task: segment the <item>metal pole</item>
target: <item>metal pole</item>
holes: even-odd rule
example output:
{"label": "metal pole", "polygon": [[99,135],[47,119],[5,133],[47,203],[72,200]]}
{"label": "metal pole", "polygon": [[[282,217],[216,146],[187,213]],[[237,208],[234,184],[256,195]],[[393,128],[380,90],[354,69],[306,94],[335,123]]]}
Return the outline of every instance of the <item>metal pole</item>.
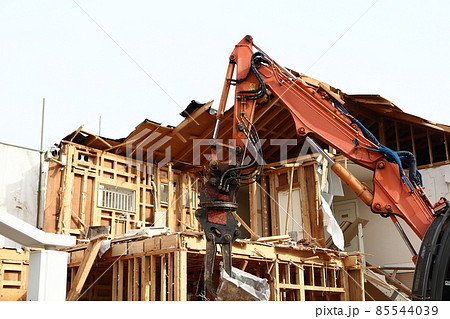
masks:
{"label": "metal pole", "polygon": [[38,177],[38,181],[37,202],[37,206],[36,227],[40,229],[39,225],[41,210],[41,201],[42,193],[41,195],[42,179],[43,159],[44,159],[43,152],[44,129],[45,107],[45,98],[43,98],[42,110],[41,125],[41,129],[40,150],[40,157]]}
{"label": "metal pole", "polygon": [[413,256],[413,257],[418,255],[414,248],[410,241],[399,222],[395,216],[394,215],[390,215],[391,219],[396,227],[401,236],[405,243],[407,247],[410,251]]}
{"label": "metal pole", "polygon": [[99,119],[99,131],[98,135],[101,136],[101,132],[102,118],[100,114]]}

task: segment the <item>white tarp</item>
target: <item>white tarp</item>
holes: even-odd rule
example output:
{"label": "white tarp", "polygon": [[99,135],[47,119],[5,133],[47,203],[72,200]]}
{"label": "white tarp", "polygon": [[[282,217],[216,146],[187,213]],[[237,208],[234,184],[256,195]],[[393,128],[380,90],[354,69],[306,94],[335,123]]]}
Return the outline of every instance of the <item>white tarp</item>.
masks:
{"label": "white tarp", "polygon": [[340,227],[334,216],[330,206],[333,200],[334,196],[344,196],[344,194],[341,180],[330,168],[324,160],[323,162],[323,166],[319,173],[321,173],[321,200],[322,204],[321,206],[323,214],[323,221],[327,231],[332,238],[333,242],[338,249],[344,250],[345,243],[342,229]]}
{"label": "white tarp", "polygon": [[[9,213],[36,227],[37,209],[37,202],[40,156],[39,152],[3,145],[0,144],[0,209]],[[12,241],[0,235],[0,247],[15,248],[20,248],[20,246]],[[45,174],[42,174],[42,190],[44,185]],[[43,211],[43,205],[41,205],[41,211]],[[41,198],[45,198],[44,193]]]}

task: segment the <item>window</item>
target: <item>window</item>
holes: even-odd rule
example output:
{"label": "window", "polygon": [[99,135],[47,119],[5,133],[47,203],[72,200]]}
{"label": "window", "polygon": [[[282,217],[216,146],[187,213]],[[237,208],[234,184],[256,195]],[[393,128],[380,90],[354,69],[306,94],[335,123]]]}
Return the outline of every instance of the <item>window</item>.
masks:
{"label": "window", "polygon": [[[194,209],[196,208],[197,196],[196,190],[194,189],[191,190],[191,194],[192,208]],[[185,199],[186,205],[185,203],[185,208],[189,208],[189,191],[187,188],[185,191],[186,201]]]}
{"label": "window", "polygon": [[168,195],[169,191],[168,190],[169,186],[168,183],[161,183],[160,188],[160,199],[161,203],[169,204],[168,203]]}
{"label": "window", "polygon": [[129,212],[135,212],[135,191],[123,188],[107,185],[99,184],[99,191],[98,206],[111,209]]}

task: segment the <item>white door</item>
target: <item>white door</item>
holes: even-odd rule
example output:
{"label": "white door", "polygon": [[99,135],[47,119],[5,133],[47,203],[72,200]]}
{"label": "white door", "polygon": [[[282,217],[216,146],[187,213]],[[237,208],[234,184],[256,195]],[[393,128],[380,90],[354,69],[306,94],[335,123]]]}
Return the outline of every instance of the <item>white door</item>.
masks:
{"label": "white door", "polygon": [[[357,217],[357,205],[356,201],[346,201],[341,203],[339,202],[333,204],[333,212],[337,222],[340,224],[345,221],[353,222]],[[359,245],[357,235],[345,247],[345,251],[351,252],[352,251],[359,251]]]}

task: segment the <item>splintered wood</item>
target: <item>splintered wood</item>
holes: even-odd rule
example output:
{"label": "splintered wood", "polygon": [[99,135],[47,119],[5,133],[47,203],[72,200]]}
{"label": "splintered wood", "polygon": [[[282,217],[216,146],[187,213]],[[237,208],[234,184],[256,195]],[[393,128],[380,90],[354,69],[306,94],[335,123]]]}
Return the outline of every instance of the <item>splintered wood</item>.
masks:
{"label": "splintered wood", "polygon": [[[176,301],[213,299],[203,289],[203,260],[205,252],[205,241],[202,236],[188,233],[176,233],[178,234],[129,239],[113,243],[111,247],[101,258],[96,260],[88,277],[81,291],[81,300],[146,301]],[[305,247],[296,247],[244,240],[237,240],[233,246],[233,266],[261,278],[266,278],[270,286],[270,300],[280,301],[285,300],[364,300],[363,273],[359,256],[349,256],[345,253],[337,253],[331,250]],[[85,255],[90,253],[84,247],[70,253],[71,257],[69,267],[69,281],[76,283],[77,268],[82,267]],[[218,270],[213,277],[216,288],[219,280]],[[216,269],[220,268],[221,254],[219,253],[216,262]]]}

